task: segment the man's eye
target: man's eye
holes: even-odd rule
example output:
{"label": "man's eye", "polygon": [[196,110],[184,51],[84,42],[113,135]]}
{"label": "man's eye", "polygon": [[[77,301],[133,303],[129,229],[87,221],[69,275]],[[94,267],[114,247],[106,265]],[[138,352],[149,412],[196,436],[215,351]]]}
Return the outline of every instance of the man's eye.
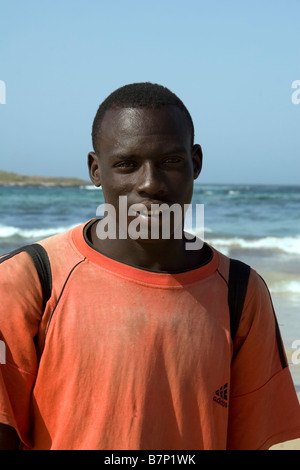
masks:
{"label": "man's eye", "polygon": [[116,167],[121,168],[130,168],[135,166],[135,163],[132,161],[122,161],[118,163],[114,166]]}
{"label": "man's eye", "polygon": [[182,160],[178,157],[169,157],[165,159],[164,162],[164,163],[169,164],[176,163],[180,163],[181,161]]}

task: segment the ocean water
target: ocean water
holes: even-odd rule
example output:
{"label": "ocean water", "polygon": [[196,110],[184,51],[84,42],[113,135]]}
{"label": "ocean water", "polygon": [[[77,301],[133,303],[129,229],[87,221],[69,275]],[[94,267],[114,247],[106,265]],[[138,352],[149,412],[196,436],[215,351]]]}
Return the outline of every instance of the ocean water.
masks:
{"label": "ocean water", "polygon": [[[300,340],[300,186],[227,185],[205,185],[197,184],[194,191],[193,204],[204,204],[204,240],[225,254],[246,262],[259,272],[268,284],[283,338],[296,388],[300,391],[300,350],[300,346],[295,347],[295,341]],[[2,187],[0,189],[0,255],[22,246],[66,230],[95,217],[98,205],[104,202],[101,190],[90,186],[74,188],[50,187]]]}

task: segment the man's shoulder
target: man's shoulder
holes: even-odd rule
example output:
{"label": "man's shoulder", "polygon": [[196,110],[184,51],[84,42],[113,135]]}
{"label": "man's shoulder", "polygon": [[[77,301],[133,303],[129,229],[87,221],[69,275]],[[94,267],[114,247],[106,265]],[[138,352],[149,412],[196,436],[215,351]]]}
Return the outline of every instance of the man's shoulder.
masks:
{"label": "man's shoulder", "polygon": [[53,254],[59,253],[63,249],[68,249],[72,247],[72,235],[75,230],[80,230],[83,225],[76,225],[67,230],[37,241],[35,242],[45,247],[46,251],[53,252]]}
{"label": "man's shoulder", "polygon": [[42,246],[45,250],[48,256],[50,263],[52,271],[67,271],[71,269],[75,264],[84,259],[84,257],[77,248],[73,241],[73,234],[76,232],[83,232],[84,226],[87,224],[81,224],[77,225],[66,231],[49,237],[39,241],[37,243]]}
{"label": "man's shoulder", "polygon": [[[41,245],[45,250],[49,259],[52,270],[56,271],[61,268],[68,268],[81,259],[83,259],[83,257],[74,246],[72,239],[72,235],[75,229],[76,230],[82,231],[85,224],[72,227],[68,230],[34,242],[33,245]],[[30,263],[30,255],[27,249],[30,245],[25,245],[0,256],[0,263],[3,273],[3,269],[22,273],[22,271],[33,271],[34,269],[32,259]]]}
{"label": "man's shoulder", "polygon": [[263,278],[260,273],[256,271],[256,268],[248,263],[247,259],[237,258],[233,256],[226,255],[221,252],[211,245],[209,245],[215,255],[216,254],[218,257],[218,270],[219,274],[223,277],[228,285],[230,264],[231,260],[237,261],[245,265],[249,266],[250,273],[249,274],[248,289],[247,296],[250,296],[254,294],[258,291],[265,293],[268,293],[268,288]]}

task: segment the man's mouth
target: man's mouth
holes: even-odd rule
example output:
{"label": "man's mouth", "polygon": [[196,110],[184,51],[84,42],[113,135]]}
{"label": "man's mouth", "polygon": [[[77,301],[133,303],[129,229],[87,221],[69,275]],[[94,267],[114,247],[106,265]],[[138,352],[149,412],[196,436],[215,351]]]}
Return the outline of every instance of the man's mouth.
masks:
{"label": "man's mouth", "polygon": [[150,205],[140,204],[135,204],[132,206],[133,212],[130,214],[132,215],[136,214],[136,216],[140,216],[146,219],[147,218],[156,218],[154,219],[162,218],[164,214],[169,213],[170,209],[168,204],[162,204],[154,203]]}
{"label": "man's mouth", "polygon": [[156,216],[161,214],[165,212],[169,212],[170,210],[170,206],[168,203],[158,202],[153,202],[149,203],[148,201],[144,203],[136,203],[131,205],[132,209],[138,213],[138,214],[150,216]]}
{"label": "man's mouth", "polygon": [[145,216],[157,216],[162,214],[162,210],[156,209],[155,210],[151,209],[147,209],[146,211],[138,211],[140,215]]}

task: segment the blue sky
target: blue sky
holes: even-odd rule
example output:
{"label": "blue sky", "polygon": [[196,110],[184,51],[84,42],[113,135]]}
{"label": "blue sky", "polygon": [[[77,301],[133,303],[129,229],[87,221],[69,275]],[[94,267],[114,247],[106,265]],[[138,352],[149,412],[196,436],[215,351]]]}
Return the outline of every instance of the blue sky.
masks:
{"label": "blue sky", "polygon": [[86,155],[92,148],[90,133],[93,119],[99,104],[110,92],[127,83],[149,81],[167,86],[181,98],[189,109],[194,120],[197,143],[201,143],[204,154],[204,164],[199,183],[300,184],[300,104],[292,103],[292,82],[300,79],[300,0],[139,0],[42,0],[0,0],[0,80],[6,84],[5,104],[0,104],[0,169],[26,174],[58,176],[75,176],[87,179]]}

